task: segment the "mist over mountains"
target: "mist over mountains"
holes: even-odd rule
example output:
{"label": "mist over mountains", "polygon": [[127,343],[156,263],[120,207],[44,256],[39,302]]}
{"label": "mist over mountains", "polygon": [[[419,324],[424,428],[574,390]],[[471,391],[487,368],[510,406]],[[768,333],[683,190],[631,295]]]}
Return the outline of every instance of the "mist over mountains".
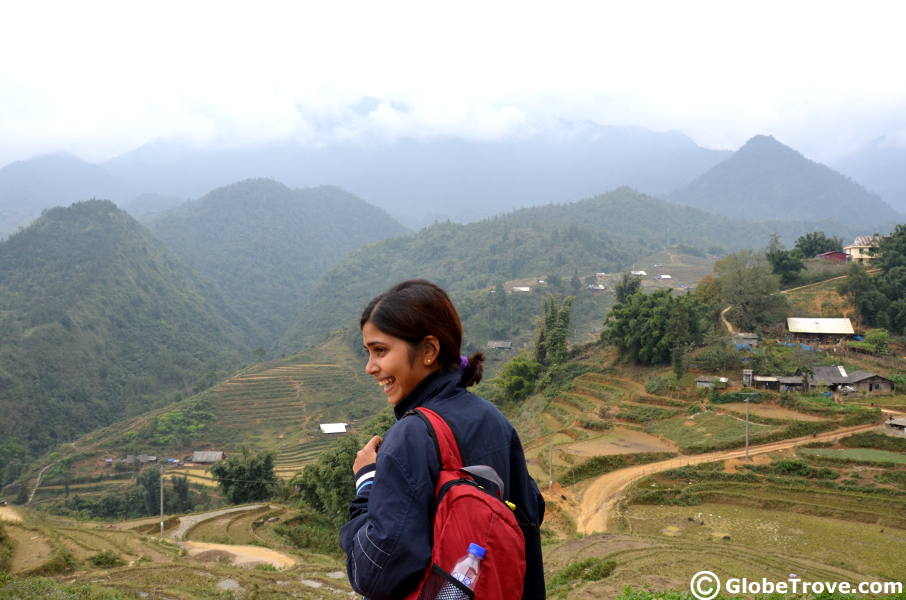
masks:
{"label": "mist over mountains", "polygon": [[408,231],[385,212],[338,188],[332,187],[293,189],[272,180],[257,179],[244,181],[212,191],[201,198],[150,218],[149,228],[190,267],[216,285],[229,305],[253,324],[255,330],[249,335],[254,345],[270,346],[283,332],[320,277],[351,251],[377,240],[402,235]]}
{"label": "mist over mountains", "polygon": [[730,158],[715,166],[692,182],[669,196],[670,200],[729,217],[748,221],[829,219],[842,223],[853,223],[868,227],[897,222],[903,216],[880,198],[853,181],[825,166],[807,159],[799,153],[769,136],[756,136],[751,139]]}
{"label": "mist over mountains", "polygon": [[470,222],[526,206],[580,200],[624,185],[658,196],[684,185],[731,154],[702,148],[680,132],[658,133],[635,127],[606,127],[590,123],[564,123],[557,130],[524,137],[485,141],[454,138],[357,139],[316,147],[287,142],[208,150],[170,142],[153,142],[96,166],[71,156],[51,156],[17,162],[0,168],[0,238],[37,217],[42,209],[91,198],[107,198],[138,216],[173,208],[179,199],[197,198],[215,188],[250,178],[272,178],[292,187],[338,186],[383,209],[409,228],[419,228],[436,221]]}
{"label": "mist over mountains", "polygon": [[833,167],[864,185],[867,189],[883,198],[896,209],[906,213],[906,177],[902,174],[906,173],[906,148],[897,146],[885,139],[878,139],[865,147],[835,162]]}

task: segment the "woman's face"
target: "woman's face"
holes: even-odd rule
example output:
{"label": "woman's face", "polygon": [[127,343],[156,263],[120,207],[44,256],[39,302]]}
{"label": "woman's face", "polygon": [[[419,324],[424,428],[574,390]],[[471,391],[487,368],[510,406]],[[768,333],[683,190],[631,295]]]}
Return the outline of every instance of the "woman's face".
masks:
{"label": "woman's face", "polygon": [[438,368],[436,360],[436,340],[430,335],[421,348],[413,348],[404,340],[384,333],[369,321],[362,327],[363,343],[369,356],[365,369],[366,373],[373,376],[386,394],[389,403],[395,406],[405,397],[429,374]]}

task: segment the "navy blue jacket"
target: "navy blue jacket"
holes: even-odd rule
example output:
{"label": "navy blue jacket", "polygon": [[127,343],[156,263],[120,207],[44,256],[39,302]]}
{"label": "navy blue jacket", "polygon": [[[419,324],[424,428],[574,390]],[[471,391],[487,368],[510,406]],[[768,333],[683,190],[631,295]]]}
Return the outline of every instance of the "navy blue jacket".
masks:
{"label": "navy blue jacket", "polygon": [[513,427],[494,405],[458,386],[462,371],[436,372],[427,377],[393,409],[398,420],[386,433],[375,463],[356,472],[357,496],[350,506],[350,519],[340,530],[340,543],[347,555],[348,576],[354,589],[372,600],[401,598],[414,590],[429,565],[432,551],[434,493],[440,467],[434,444],[423,421],[415,416],[404,417],[406,412],[420,405],[434,410],[445,419],[457,438],[465,465],[491,465],[504,481],[506,498],[519,507],[533,526],[524,527],[527,562],[523,599],[544,599],[545,593],[539,528],[543,519],[544,501],[533,479],[528,475],[521,443]]}

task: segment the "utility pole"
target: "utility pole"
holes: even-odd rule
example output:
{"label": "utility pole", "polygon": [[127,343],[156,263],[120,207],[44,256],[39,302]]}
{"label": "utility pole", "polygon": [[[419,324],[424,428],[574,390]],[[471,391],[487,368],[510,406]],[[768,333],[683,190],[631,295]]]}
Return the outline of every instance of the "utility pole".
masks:
{"label": "utility pole", "polygon": [[163,539],[164,531],[164,471],[162,465],[159,472],[160,474],[160,538]]}
{"label": "utility pole", "polygon": [[746,396],[745,401],[746,414],[745,429],[745,457],[748,462],[749,459],[749,408],[748,410],[749,402],[749,396]]}
{"label": "utility pole", "polygon": [[552,478],[552,439],[549,445],[549,490],[551,490],[553,481]]}

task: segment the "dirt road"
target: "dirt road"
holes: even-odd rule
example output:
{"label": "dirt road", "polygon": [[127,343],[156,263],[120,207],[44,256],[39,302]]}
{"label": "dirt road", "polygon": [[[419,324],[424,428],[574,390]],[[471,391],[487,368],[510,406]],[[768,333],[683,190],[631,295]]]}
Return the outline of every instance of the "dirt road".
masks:
{"label": "dirt road", "polygon": [[202,554],[212,552],[211,557],[228,557],[232,564],[239,566],[252,566],[256,564],[266,563],[278,568],[288,568],[294,566],[298,561],[288,555],[263,547],[247,545],[233,545],[187,541],[180,542],[179,546],[187,551],[189,557],[197,557]]}
{"label": "dirt road", "polygon": [[[621,469],[598,477],[584,492],[576,517],[577,529],[580,533],[587,534],[607,531],[608,517],[625,489],[638,479],[656,473],[685,466],[730,459],[737,459],[745,456],[745,448],[698,455],[682,456],[654,463]],[[749,447],[749,456],[786,449],[816,441],[834,441],[846,435],[875,428],[878,424],[869,424],[839,429],[817,435],[791,439]]]}

